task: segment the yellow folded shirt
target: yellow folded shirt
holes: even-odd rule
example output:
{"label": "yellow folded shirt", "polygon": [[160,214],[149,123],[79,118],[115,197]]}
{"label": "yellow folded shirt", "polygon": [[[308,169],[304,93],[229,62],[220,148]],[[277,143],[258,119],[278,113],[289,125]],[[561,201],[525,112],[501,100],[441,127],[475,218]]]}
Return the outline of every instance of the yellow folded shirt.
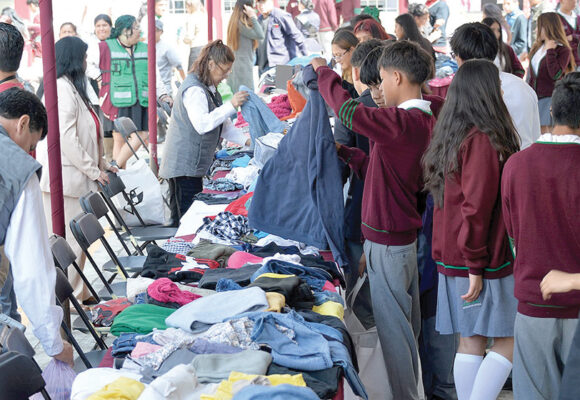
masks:
{"label": "yellow folded shirt", "polygon": [[[287,374],[281,375],[270,375],[266,376],[254,375],[250,375],[233,371],[230,375],[228,380],[223,380],[219,385],[214,393],[201,395],[201,400],[231,400],[236,392],[246,385],[239,385],[242,381],[246,381],[248,384],[255,379],[260,378],[266,378],[272,386],[283,384],[292,384],[290,385],[305,387],[306,384],[303,378],[302,374],[292,375]],[[237,390],[234,389],[238,386]]]}
{"label": "yellow folded shirt", "polygon": [[312,310],[322,315],[326,315],[338,317],[339,319],[343,320],[344,316],[344,307],[339,303],[331,301],[328,301],[318,306],[313,306]]}
{"label": "yellow folded shirt", "polygon": [[273,312],[277,312],[279,313],[285,305],[286,301],[285,296],[279,293],[273,292],[266,292],[266,296],[269,306],[269,308],[265,311]]}
{"label": "yellow folded shirt", "polygon": [[145,388],[145,384],[132,379],[124,377],[121,377],[105,386],[100,390],[86,399],[88,400],[137,400]]}

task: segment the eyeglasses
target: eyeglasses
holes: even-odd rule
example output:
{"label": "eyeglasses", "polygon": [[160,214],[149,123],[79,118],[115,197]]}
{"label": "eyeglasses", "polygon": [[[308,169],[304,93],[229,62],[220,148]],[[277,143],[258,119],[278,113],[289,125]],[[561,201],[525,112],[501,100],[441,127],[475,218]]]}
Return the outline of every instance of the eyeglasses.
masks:
{"label": "eyeglasses", "polygon": [[220,66],[220,65],[216,63],[217,66],[225,76],[229,75],[232,71],[232,70],[231,66],[229,69],[225,69]]}
{"label": "eyeglasses", "polygon": [[339,55],[334,55],[332,58],[333,60],[337,62],[341,60],[352,48],[350,48],[343,53]]}

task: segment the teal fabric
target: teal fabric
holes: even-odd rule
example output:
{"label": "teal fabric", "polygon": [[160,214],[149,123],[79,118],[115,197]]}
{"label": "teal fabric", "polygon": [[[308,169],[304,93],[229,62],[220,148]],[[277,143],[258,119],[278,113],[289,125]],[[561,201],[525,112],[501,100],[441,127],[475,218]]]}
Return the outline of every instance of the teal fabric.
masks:
{"label": "teal fabric", "polygon": [[143,334],[147,334],[152,332],[154,328],[161,329],[168,329],[164,320],[177,310],[150,304],[136,304],[125,309],[116,317],[111,328],[111,334],[118,336],[122,333],[129,333],[133,332]]}

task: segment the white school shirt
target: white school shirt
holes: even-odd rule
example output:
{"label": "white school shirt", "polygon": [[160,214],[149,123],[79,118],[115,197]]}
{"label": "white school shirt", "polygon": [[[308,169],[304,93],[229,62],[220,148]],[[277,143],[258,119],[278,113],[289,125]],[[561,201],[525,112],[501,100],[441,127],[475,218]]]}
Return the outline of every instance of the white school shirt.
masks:
{"label": "white school shirt", "polygon": [[[203,89],[197,86],[192,86],[183,92],[183,102],[188,114],[190,121],[197,132],[201,135],[210,132],[218,126],[223,124],[222,134],[221,135],[224,139],[243,146],[246,142],[248,138],[240,129],[235,127],[229,117],[237,112],[230,100],[210,113],[208,107],[206,95]],[[213,85],[208,88],[215,94],[217,89]]]}
{"label": "white school shirt", "polygon": [[521,150],[527,148],[537,140],[541,134],[539,113],[537,96],[534,90],[523,80],[512,74],[500,71],[501,88],[503,92],[503,99],[513,121],[515,127],[520,137]]}
{"label": "white school shirt", "polygon": [[14,288],[18,302],[32,325],[34,335],[39,339],[47,355],[52,356],[59,354],[63,349],[63,343],[60,334],[60,329],[63,313],[62,309],[56,305],[55,285],[56,281],[56,271],[48,241],[48,235],[38,176],[34,173],[27,183],[21,195],[11,216],[5,240],[5,253],[11,264],[14,281]]}
{"label": "white school shirt", "polygon": [[576,14],[573,10],[570,15],[568,15],[564,13],[560,10],[556,11],[562,16],[563,16],[573,29],[576,29]]}
{"label": "white school shirt", "polygon": [[542,45],[537,51],[532,58],[531,63],[531,65],[536,76],[538,75],[538,73],[542,59],[546,56],[547,52],[545,45]]}

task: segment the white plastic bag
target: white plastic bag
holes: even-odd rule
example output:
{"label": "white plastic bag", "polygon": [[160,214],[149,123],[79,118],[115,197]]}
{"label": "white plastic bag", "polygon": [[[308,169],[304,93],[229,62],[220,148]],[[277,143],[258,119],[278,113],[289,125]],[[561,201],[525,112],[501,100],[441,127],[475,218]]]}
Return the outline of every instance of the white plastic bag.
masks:
{"label": "white plastic bag", "polygon": [[[52,359],[42,373],[43,378],[46,384],[45,388],[50,396],[54,400],[70,400],[71,396],[71,388],[76,376],[76,374],[72,368],[67,364],[56,359]],[[30,398],[33,400],[42,400],[43,396],[40,394],[36,394]]]}
{"label": "white plastic bag", "polygon": [[[133,198],[133,202],[141,198],[143,199],[135,207],[146,225],[165,224],[165,204],[162,196],[161,185],[149,167],[144,160],[140,159],[124,170],[119,170],[118,174],[126,187],[125,191]],[[128,226],[142,226],[136,215],[134,215],[131,208],[125,200],[122,194],[119,194],[112,199],[115,205],[125,220]]]}

